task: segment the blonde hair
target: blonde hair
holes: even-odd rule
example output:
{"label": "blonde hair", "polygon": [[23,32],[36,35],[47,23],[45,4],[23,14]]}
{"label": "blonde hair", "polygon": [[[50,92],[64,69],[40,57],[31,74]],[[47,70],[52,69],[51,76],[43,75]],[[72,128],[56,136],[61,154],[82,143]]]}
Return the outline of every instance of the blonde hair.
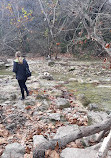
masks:
{"label": "blonde hair", "polygon": [[23,62],[23,60],[22,55],[20,51],[17,51],[15,54],[15,56],[18,60],[21,65]]}

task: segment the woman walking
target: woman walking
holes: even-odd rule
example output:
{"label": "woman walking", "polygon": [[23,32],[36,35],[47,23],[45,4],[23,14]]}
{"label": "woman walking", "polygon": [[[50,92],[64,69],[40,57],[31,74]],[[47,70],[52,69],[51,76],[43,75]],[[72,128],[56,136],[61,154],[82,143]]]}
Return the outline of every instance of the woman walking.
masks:
{"label": "woman walking", "polygon": [[21,100],[24,100],[25,99],[24,90],[25,90],[28,97],[29,93],[29,92],[25,83],[26,83],[27,77],[26,73],[26,69],[30,70],[29,69],[29,67],[27,61],[23,58],[22,57],[21,52],[19,51],[15,53],[15,57],[16,59],[14,61],[13,68],[13,72],[15,72],[16,76],[17,81],[18,79],[18,83],[20,87],[22,96]]}

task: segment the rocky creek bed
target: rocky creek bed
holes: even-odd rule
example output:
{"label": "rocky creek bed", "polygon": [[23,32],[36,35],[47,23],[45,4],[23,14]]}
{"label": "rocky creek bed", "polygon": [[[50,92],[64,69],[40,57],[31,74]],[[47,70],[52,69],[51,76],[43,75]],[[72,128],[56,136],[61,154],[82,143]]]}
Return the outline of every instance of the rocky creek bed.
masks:
{"label": "rocky creek bed", "polygon": [[[20,92],[18,84],[12,71],[12,60],[10,60],[10,66],[5,70],[0,70],[0,146],[0,155],[2,155],[2,158],[7,158],[7,153],[11,155],[9,158],[13,157],[15,155],[19,157],[27,157],[31,158],[33,154],[33,148],[37,145],[43,141],[49,140],[54,137],[56,138],[61,137],[67,134],[68,129],[73,131],[80,126],[86,126],[92,124],[98,123],[107,118],[111,111],[111,96],[110,98],[111,90],[111,70],[102,68],[103,63],[101,61],[93,62],[87,62],[68,60],[53,61],[41,60],[36,59],[34,60],[29,60],[30,69],[32,70],[32,77],[27,80],[27,85],[30,91],[30,96],[25,99],[25,101],[20,101]],[[67,158],[65,153],[68,149],[68,147],[73,148],[83,148],[88,147],[92,145],[92,141],[95,142],[99,135],[94,135],[91,137],[82,139],[77,141],[72,144],[69,144],[63,152],[59,151],[61,158]],[[95,152],[91,153],[92,157],[94,156]],[[15,147],[16,149],[14,153],[12,151]]]}

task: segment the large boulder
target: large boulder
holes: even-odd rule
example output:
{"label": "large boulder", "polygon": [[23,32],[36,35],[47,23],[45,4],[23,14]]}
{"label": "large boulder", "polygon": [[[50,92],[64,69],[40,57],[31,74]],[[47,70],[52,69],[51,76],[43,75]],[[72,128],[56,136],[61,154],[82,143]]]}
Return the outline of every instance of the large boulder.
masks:
{"label": "large boulder", "polygon": [[82,149],[74,148],[67,148],[63,150],[60,156],[62,157],[60,158],[95,158],[97,153],[95,150]]}
{"label": "large boulder", "polygon": [[8,144],[5,148],[5,150],[1,157],[2,158],[13,158],[11,157],[16,158],[24,158],[25,150],[25,149],[21,144],[17,143],[11,143],[13,144]]}
{"label": "large boulder", "polygon": [[67,126],[63,126],[58,128],[55,136],[54,135],[54,139],[58,139],[63,137],[72,133],[73,134],[76,130],[80,129],[78,127],[78,125],[71,125],[73,126],[68,125]]}
{"label": "large boulder", "polygon": [[95,111],[89,111],[88,113],[88,117],[91,118],[92,122],[91,120],[92,124],[99,123],[107,119],[108,115],[107,113],[102,111],[98,112],[99,111],[93,112]]}
{"label": "large boulder", "polygon": [[48,142],[47,139],[44,138],[43,135],[34,135],[33,138],[33,146],[34,148],[42,143],[47,142]]}
{"label": "large boulder", "polygon": [[55,100],[56,107],[60,109],[66,108],[70,107],[70,105],[69,101],[64,98],[59,98]]}

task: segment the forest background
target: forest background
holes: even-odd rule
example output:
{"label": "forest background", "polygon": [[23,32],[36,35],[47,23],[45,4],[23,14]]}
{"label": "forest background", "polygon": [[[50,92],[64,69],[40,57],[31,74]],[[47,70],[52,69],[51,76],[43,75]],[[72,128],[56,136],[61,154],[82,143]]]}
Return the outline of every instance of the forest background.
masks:
{"label": "forest background", "polygon": [[68,0],[70,1],[64,0],[1,0],[0,3],[0,49],[1,55],[14,55],[17,50],[23,51],[24,55],[29,53],[33,53],[35,57],[35,55],[44,55],[46,56],[54,54],[56,59],[59,53],[70,53],[76,56],[86,58],[90,55],[96,58],[97,57],[106,56],[107,54],[110,56],[111,27],[111,4],[109,0]]}

